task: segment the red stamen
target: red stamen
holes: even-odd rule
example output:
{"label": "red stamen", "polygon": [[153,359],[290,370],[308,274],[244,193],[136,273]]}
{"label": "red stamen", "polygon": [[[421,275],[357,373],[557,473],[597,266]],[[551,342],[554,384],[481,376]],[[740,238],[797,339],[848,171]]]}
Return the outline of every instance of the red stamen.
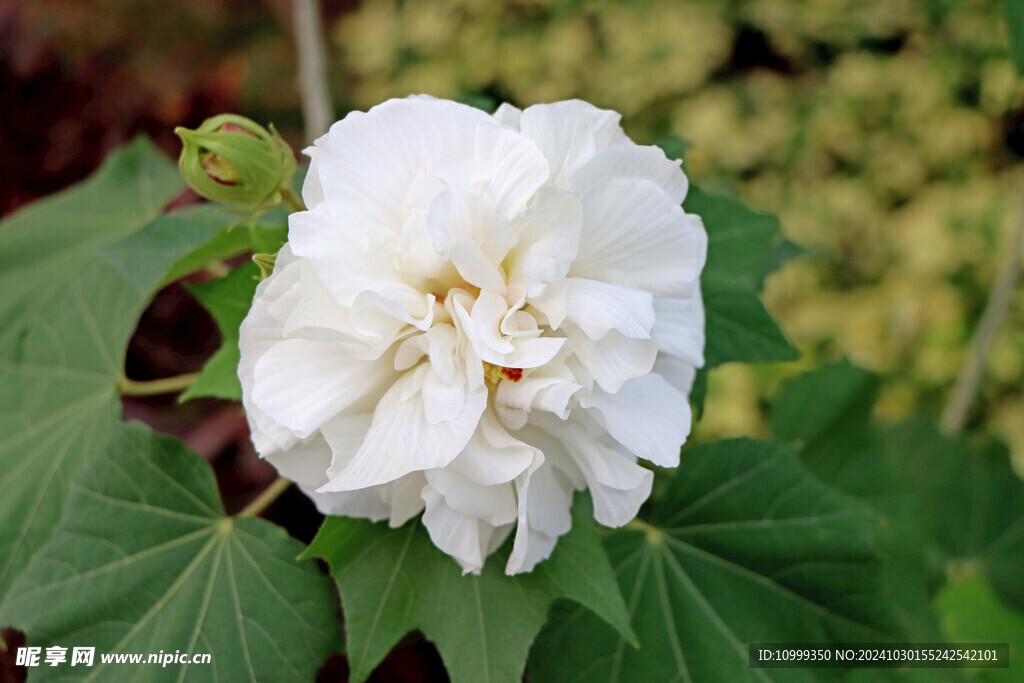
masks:
{"label": "red stamen", "polygon": [[522,377],[523,371],[521,368],[513,368],[501,367],[500,370],[501,374],[511,381],[516,382],[520,381]]}

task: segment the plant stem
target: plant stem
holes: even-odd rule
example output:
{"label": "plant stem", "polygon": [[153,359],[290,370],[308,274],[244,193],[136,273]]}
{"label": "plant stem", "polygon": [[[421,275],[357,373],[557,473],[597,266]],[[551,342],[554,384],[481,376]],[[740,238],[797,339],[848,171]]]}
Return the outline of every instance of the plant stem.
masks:
{"label": "plant stem", "polygon": [[199,373],[191,373],[154,380],[144,381],[132,380],[124,377],[118,385],[119,393],[124,396],[147,396],[182,392],[189,387],[199,378]]}
{"label": "plant stem", "polygon": [[984,375],[985,364],[993,342],[1009,310],[1015,288],[1021,272],[1021,249],[1024,244],[1024,193],[1022,193],[1022,207],[1017,226],[993,283],[986,307],[980,320],[965,361],[952,390],[951,397],[940,418],[940,427],[945,434],[954,434],[962,430]]}
{"label": "plant stem", "polygon": [[648,542],[652,545],[660,545],[663,541],[663,531],[655,526],[651,525],[637,517],[626,524],[624,528],[642,531],[647,536]]}
{"label": "plant stem", "polygon": [[281,194],[284,204],[293,212],[306,211],[307,209],[302,199],[293,191],[289,188],[286,187],[281,189]]}
{"label": "plant stem", "polygon": [[253,517],[257,516],[262,512],[286,490],[290,487],[292,483],[289,479],[283,477],[279,477],[271,484],[237,514],[236,517]]}
{"label": "plant stem", "polygon": [[232,268],[223,260],[217,260],[207,264],[204,268],[208,271],[213,278],[220,278],[225,276],[231,272]]}
{"label": "plant stem", "polygon": [[318,0],[293,0],[293,17],[294,33],[298,57],[298,75],[306,133],[306,140],[310,143],[327,131],[333,117],[332,106],[328,87],[326,71],[326,49],[323,36],[320,8]]}

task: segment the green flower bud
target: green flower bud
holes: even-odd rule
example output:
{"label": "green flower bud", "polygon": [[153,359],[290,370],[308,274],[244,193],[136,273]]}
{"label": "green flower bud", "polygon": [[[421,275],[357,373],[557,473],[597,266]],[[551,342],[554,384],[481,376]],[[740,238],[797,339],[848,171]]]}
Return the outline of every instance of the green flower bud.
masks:
{"label": "green flower bud", "polygon": [[272,206],[280,202],[282,190],[289,190],[290,180],[296,169],[296,162],[292,150],[271,125],[268,130],[244,117],[231,114],[222,114],[208,119],[194,131],[180,127],[174,130],[184,143],[179,163],[182,174],[192,189],[208,199],[234,204],[258,207]]}

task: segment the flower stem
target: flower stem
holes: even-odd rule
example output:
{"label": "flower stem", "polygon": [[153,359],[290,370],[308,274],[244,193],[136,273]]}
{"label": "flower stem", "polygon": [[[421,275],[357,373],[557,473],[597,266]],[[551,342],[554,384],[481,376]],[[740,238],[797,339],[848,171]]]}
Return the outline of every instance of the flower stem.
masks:
{"label": "flower stem", "polygon": [[1021,271],[1021,250],[1024,243],[1024,197],[1022,197],[1021,213],[1009,246],[992,286],[989,298],[972,341],[966,360],[956,380],[949,401],[940,418],[940,426],[945,434],[954,434],[962,430],[977,392],[983,379],[986,361],[993,342],[1009,310]]}
{"label": "flower stem", "polygon": [[146,381],[140,381],[123,378],[118,385],[119,393],[123,396],[148,396],[181,392],[190,387],[199,378],[199,373],[190,373],[176,376]]}
{"label": "flower stem", "polygon": [[290,487],[292,483],[289,479],[283,477],[279,477],[271,484],[237,514],[236,517],[253,517],[257,516],[262,512],[286,490]]}
{"label": "flower stem", "polygon": [[328,85],[326,63],[326,48],[323,33],[320,4],[318,0],[296,0],[293,4],[293,17],[294,33],[298,57],[298,75],[306,133],[307,142],[311,143],[327,131],[333,117],[332,106]]}
{"label": "flower stem", "polygon": [[284,204],[293,212],[306,211],[307,209],[302,199],[293,191],[289,188],[282,188],[281,193]]}
{"label": "flower stem", "polygon": [[647,536],[648,542],[652,545],[660,545],[663,541],[664,532],[659,528],[652,525],[644,521],[637,517],[626,524],[625,528],[643,532]]}

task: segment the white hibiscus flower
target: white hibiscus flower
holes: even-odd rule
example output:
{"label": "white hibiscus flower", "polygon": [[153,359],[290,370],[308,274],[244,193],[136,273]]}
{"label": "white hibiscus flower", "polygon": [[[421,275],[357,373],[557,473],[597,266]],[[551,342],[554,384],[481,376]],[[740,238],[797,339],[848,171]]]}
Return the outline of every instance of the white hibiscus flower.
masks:
{"label": "white hibiscus flower", "polygon": [[687,394],[703,358],[704,312],[698,284],[708,241],[700,219],[679,207],[689,187],[677,161],[669,161],[658,148],[633,144],[619,128],[619,115],[576,100],[519,109],[503,104],[493,116],[450,101],[418,97],[385,102],[365,113],[351,113],[306,151],[312,160],[302,193],[309,210],[290,216],[289,243],[281,250],[273,274],[261,283],[241,331],[239,374],[257,451],[303,488],[324,514],[357,516],[401,525],[421,511],[432,540],[467,571],[480,572],[489,553],[515,532],[507,573],[530,571],[569,529],[572,491],[589,487],[598,523],[618,527],[633,518],[651,490],[652,472],[636,464],[639,457],[665,468],[675,466],[691,425]]}

